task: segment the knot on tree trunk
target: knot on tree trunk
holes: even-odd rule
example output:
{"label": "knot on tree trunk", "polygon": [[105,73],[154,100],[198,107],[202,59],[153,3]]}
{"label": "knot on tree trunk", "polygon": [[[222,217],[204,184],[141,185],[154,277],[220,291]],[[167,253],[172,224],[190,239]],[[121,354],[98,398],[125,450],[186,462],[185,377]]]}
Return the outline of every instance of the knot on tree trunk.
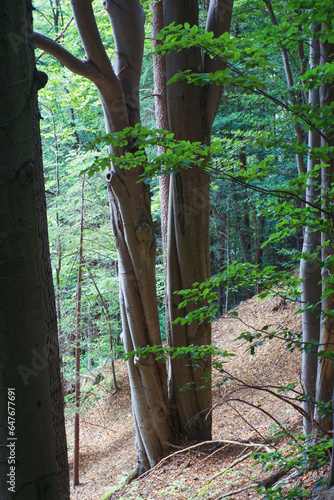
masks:
{"label": "knot on tree trunk", "polygon": [[134,364],[138,369],[143,370],[147,370],[151,368],[154,364],[154,359],[152,355],[146,356],[141,356],[135,355],[134,358]]}
{"label": "knot on tree trunk", "polygon": [[151,228],[148,222],[146,221],[141,223],[136,227],[135,232],[137,240],[139,244],[145,244],[151,240],[152,235]]}

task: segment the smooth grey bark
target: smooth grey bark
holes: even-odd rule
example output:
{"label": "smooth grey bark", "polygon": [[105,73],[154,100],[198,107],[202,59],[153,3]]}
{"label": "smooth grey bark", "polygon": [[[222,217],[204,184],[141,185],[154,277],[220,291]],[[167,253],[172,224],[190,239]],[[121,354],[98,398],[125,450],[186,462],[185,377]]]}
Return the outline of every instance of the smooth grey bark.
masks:
{"label": "smooth grey bark", "polygon": [[[332,266],[324,265],[321,272],[322,281],[331,278],[331,283],[322,283],[322,291],[323,295],[321,309],[322,309],[320,329],[320,339],[319,352],[328,349],[334,350],[334,324],[333,320],[334,300],[334,293],[330,294],[326,293],[328,288],[333,286],[333,276],[334,270]],[[319,358],[316,385],[316,401],[328,403],[332,399],[334,383],[334,367],[332,358],[327,358],[323,359]],[[324,208],[332,212],[333,201],[333,197],[331,193],[334,174],[334,165],[333,156],[330,156],[327,162],[329,166],[322,169],[321,178],[322,204]],[[321,243],[330,242],[328,246],[323,246],[321,250],[321,258],[322,262],[327,263],[334,253],[333,236],[333,230],[334,218],[326,216],[330,225],[330,229],[328,233],[322,233]],[[320,64],[323,65],[328,62],[333,62],[334,58],[334,44],[325,41],[320,42]],[[320,106],[330,106],[334,100],[334,85],[326,83],[320,87]],[[315,419],[328,429],[333,428],[333,421],[323,417],[318,407],[315,411]],[[334,139],[334,135],[332,130],[323,130],[323,133],[333,145]],[[323,137],[322,137],[322,145],[326,144]],[[324,26],[321,30],[325,31]]]}
{"label": "smooth grey bark", "polygon": [[[302,281],[301,285],[302,297],[301,295],[302,306],[305,310],[302,313],[302,321],[303,341],[305,344],[305,348],[302,353],[302,365],[301,380],[304,393],[309,397],[312,402],[315,401],[315,393],[317,370],[317,345],[312,346],[312,342],[319,342],[321,305],[321,274],[319,263],[313,259],[301,259],[300,264],[300,277]],[[306,227],[304,233],[303,245],[302,252],[306,254],[313,254],[319,252],[319,248],[321,241],[320,231],[315,231],[314,228]],[[320,192],[318,180],[310,177],[308,181],[305,196],[306,203],[315,203],[316,198],[320,196]],[[309,418],[303,418],[304,435],[309,435],[313,429],[312,423],[314,410],[314,404],[305,402],[303,406]],[[310,40],[310,70],[318,65],[320,60],[320,49],[319,42],[315,39]],[[310,130],[308,134],[308,140],[310,149],[320,147],[320,136],[318,132],[314,130]],[[312,89],[309,94],[309,104],[314,107],[319,105],[319,89]],[[311,173],[318,162],[309,154],[307,165],[307,172]],[[308,309],[308,306],[314,306],[317,304],[316,308],[312,310]],[[319,28],[315,27],[313,31],[316,34]]]}
{"label": "smooth grey bark", "polygon": [[[168,242],[167,258],[168,274],[167,282],[171,338],[171,347],[211,344],[211,331],[209,323],[184,325],[172,323],[179,316],[184,316],[199,305],[190,305],[179,311],[180,296],[173,294],[177,290],[190,288],[194,282],[204,282],[209,276],[209,225],[210,203],[210,179],[206,174],[195,170],[181,170],[176,174],[171,176],[169,198]],[[188,359],[170,359],[168,377],[172,403],[177,413],[181,432],[191,439],[204,440],[211,438],[211,375],[210,358],[202,360],[201,364],[194,364]],[[222,89],[214,84],[206,88],[190,85],[183,80],[167,86],[169,130],[175,134],[176,139],[195,141],[208,145],[210,141],[211,128],[220,100]],[[189,69],[195,72],[216,70],[217,62],[203,56],[199,48],[193,47],[179,52],[172,52],[166,56],[166,72],[168,81],[175,73]],[[177,0],[163,0],[165,26],[173,22],[180,24],[187,22],[191,25],[198,24],[198,0],[188,0],[181,2]],[[214,1],[210,2],[207,26],[217,35],[229,30],[232,11],[232,2]],[[187,387],[186,391],[180,392],[183,387]]]}
{"label": "smooth grey bark", "polygon": [[[73,1],[72,8],[74,17],[87,57],[82,62],[53,41],[41,35],[35,34],[35,45],[49,52],[72,71],[88,78],[96,84],[100,97],[104,114],[106,133],[120,131],[139,122],[139,88],[144,42],[144,19],[139,0],[104,1],[104,5],[109,16],[115,42],[116,56],[112,67],[104,48],[96,24],[90,0]],[[126,352],[149,345],[160,345],[161,341],[155,283],[155,240],[150,209],[150,196],[149,187],[139,180],[142,173],[141,167],[124,171],[112,165],[107,177],[112,222],[118,250],[118,262],[123,334],[123,341]],[[164,365],[152,356],[129,358],[128,365],[134,418],[136,431],[137,473],[140,474],[152,466],[169,446],[171,432],[167,404],[166,370]],[[125,148],[113,148],[115,155],[125,154]]]}
{"label": "smooth grey bark", "polygon": [[[31,2],[27,0],[10,1],[4,0],[0,7],[0,95],[7,97],[0,102],[0,142],[2,152],[0,162],[0,340],[1,357],[0,362],[0,431],[1,449],[0,472],[0,496],[5,499],[39,499],[43,496],[51,500],[59,500],[57,463],[56,458],[56,439],[53,426],[49,368],[48,321],[53,320],[47,309],[45,295],[48,285],[43,266],[43,246],[40,238],[44,236],[41,224],[41,205],[38,205],[37,195],[41,195],[41,175],[34,138],[36,131],[36,97],[41,75],[36,72],[31,41],[32,29]],[[15,405],[9,405],[8,389],[15,393]],[[14,422],[8,420],[9,408],[14,412]],[[10,483],[10,465],[12,470],[13,484]],[[14,433],[16,440],[10,440],[10,432]],[[13,458],[14,462],[8,464],[8,458]],[[12,430],[7,426],[13,422]]]}

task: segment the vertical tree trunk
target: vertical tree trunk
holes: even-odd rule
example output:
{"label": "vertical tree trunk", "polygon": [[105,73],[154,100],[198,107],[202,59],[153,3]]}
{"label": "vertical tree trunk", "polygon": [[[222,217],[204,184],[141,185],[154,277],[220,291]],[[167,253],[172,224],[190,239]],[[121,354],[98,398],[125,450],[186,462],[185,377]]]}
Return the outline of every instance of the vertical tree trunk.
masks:
{"label": "vertical tree trunk", "polygon": [[[321,295],[321,274],[319,265],[317,261],[306,259],[301,259],[300,264],[300,277],[303,281],[301,285],[302,295],[302,307],[306,309],[302,314],[303,343],[319,342],[320,322],[321,309],[319,304],[314,310],[307,309],[308,304],[311,306],[319,303]],[[306,395],[313,401],[315,400],[315,393],[317,366],[316,346],[306,345],[302,355],[302,373],[301,378],[303,389]],[[302,253],[310,254],[315,253],[320,245],[320,233],[313,228],[305,227]],[[320,47],[318,40],[314,39],[310,41],[310,69],[319,64]],[[303,418],[304,432],[306,436],[312,432],[312,423],[314,408],[314,404],[304,403],[304,409],[308,415],[309,419]],[[306,202],[314,203],[315,198],[321,194],[314,184],[312,176],[309,180],[305,195]],[[312,130],[309,133],[309,145],[310,149],[320,146],[320,137],[318,131]],[[309,96],[309,103],[313,106],[319,105],[319,89],[311,89]],[[311,173],[317,163],[310,153],[307,164],[307,171]],[[317,33],[319,27],[314,27],[314,33]]]}
{"label": "vertical tree trunk", "polygon": [[[230,205],[228,201],[227,206],[227,222],[226,243],[226,264],[227,268],[229,266],[231,262],[230,257]],[[227,313],[229,309],[229,286],[227,283],[225,294],[225,313]]]}
{"label": "vertical tree trunk", "polygon": [[82,182],[81,203],[80,234],[78,272],[76,298],[76,324],[75,347],[74,351],[75,353],[75,408],[76,408],[74,416],[74,438],[73,461],[73,485],[74,487],[79,485],[79,460],[80,438],[80,408],[81,404],[80,400],[81,396],[80,364],[81,352],[81,313],[82,281],[83,259],[83,242],[84,220],[84,194],[85,178]]}
{"label": "vertical tree trunk", "polygon": [[[190,305],[182,310],[177,309],[181,298],[173,293],[177,290],[190,288],[194,282],[204,282],[209,276],[209,225],[210,203],[210,178],[203,173],[195,170],[181,170],[171,177],[170,184],[167,263],[168,269],[168,291],[169,313],[171,324],[171,345],[175,347],[211,344],[211,329],[208,323],[184,325],[172,323],[179,316],[184,316],[199,305]],[[209,439],[211,435],[211,382],[210,359],[203,359],[201,366],[192,364],[190,360],[174,359],[169,361],[169,375],[172,400],[177,409],[181,432],[191,439]],[[208,145],[210,141],[211,128],[221,96],[221,90],[213,86],[209,88],[197,87],[182,81],[167,86],[167,93],[169,128],[175,135],[176,139],[195,141]],[[189,69],[195,72],[202,69],[207,62],[198,48],[190,48],[179,52],[172,52],[166,56],[166,68],[167,80],[177,72]],[[164,22],[166,26],[172,22],[180,24],[187,22],[191,25],[198,24],[198,2],[194,0],[180,2],[176,0],[164,0]],[[229,29],[232,6],[224,2],[211,1],[209,9],[207,28],[220,33]],[[209,70],[215,70],[215,60]],[[186,391],[180,392],[183,387],[187,387]]]}
{"label": "vertical tree trunk", "polygon": [[[290,101],[293,106],[297,106],[298,102],[295,90],[293,90],[294,84],[292,72],[290,64],[289,55],[288,49],[285,47],[281,47],[280,50],[283,62],[287,85],[290,93]],[[305,141],[304,134],[303,130],[298,122],[294,121],[294,127],[296,134],[298,145],[302,145]],[[304,158],[302,153],[296,153],[296,161],[298,174],[304,174],[305,172]],[[272,22],[274,26],[278,26],[278,22],[275,15],[272,4],[270,0],[263,0],[266,5]],[[299,54],[302,49],[299,45]]]}
{"label": "vertical tree trunk", "polygon": [[[166,71],[165,56],[161,55],[153,55],[153,62],[154,90],[154,96],[156,124],[156,128],[164,130],[168,130],[169,125],[168,118],[166,78]],[[168,175],[159,178],[161,213],[161,227],[162,237],[163,257],[165,284],[165,291],[166,337],[169,344],[170,342],[170,325],[167,295],[167,246],[168,214],[169,186],[170,179]],[[158,0],[151,4],[152,16],[152,49],[155,50],[159,43],[156,38],[159,33],[164,26],[163,17],[163,4],[162,0]],[[165,153],[166,147],[159,146],[157,152],[158,155]]]}
{"label": "vertical tree trunk", "polygon": [[[178,290],[190,288],[194,282],[205,282],[209,276],[209,221],[210,203],[209,198],[210,180],[208,176],[198,171],[181,171],[171,177],[170,186],[168,239],[168,285],[169,314],[171,323],[179,316],[184,316],[197,306],[190,305],[182,310],[177,309],[181,298],[173,293]],[[203,366],[196,366],[188,359],[172,359],[170,363],[170,375],[172,382],[172,398],[177,410],[181,431],[191,439],[207,440],[211,438],[211,418],[209,412],[211,405],[211,376],[205,384],[203,378],[210,370],[210,359],[203,360]],[[210,131],[206,113],[205,90],[183,81],[167,86],[169,128],[179,140],[199,141],[207,145],[210,140]],[[204,322],[200,325],[193,323],[189,325],[171,324],[171,347],[211,344],[211,333],[210,324]],[[166,26],[175,20],[176,24],[188,22],[192,25],[198,24],[198,2],[194,0],[185,2],[164,1],[164,19]],[[190,48],[185,51],[169,53],[166,58],[167,80],[179,71],[188,69],[195,71],[202,66],[202,56],[199,48]],[[183,387],[187,387],[186,391],[180,392]],[[198,389],[204,385],[206,389]]]}
{"label": "vertical tree trunk", "polygon": [[[320,343],[319,350],[333,349],[334,341],[334,322],[333,318],[334,302],[334,293],[328,294],[326,292],[329,287],[333,290],[333,283],[334,269],[333,264],[323,266],[321,276],[323,281],[330,278],[330,282],[322,284],[322,310],[320,330]],[[334,378],[333,358],[327,358],[323,359],[319,358],[316,386],[316,402],[330,402],[333,394]],[[329,166],[322,169],[322,175],[321,184],[323,208],[332,212],[333,203],[332,186],[334,175],[334,160],[332,154],[328,159]],[[330,218],[324,214],[323,217],[327,217],[330,228],[329,233],[322,233],[321,243],[328,241],[331,243],[327,246],[323,246],[321,252],[321,259],[323,263],[333,261],[334,249],[333,241],[334,223],[334,217]],[[321,86],[320,91],[320,106],[330,106],[334,100],[334,88],[333,84],[326,84]],[[320,43],[320,50],[321,54],[320,65],[334,61],[334,44],[325,41]],[[315,416],[316,420],[329,428],[333,428],[333,422],[327,418],[323,418],[319,409],[316,409]],[[323,130],[323,132],[333,144],[334,136],[332,131]],[[323,138],[321,143],[324,144]]]}
{"label": "vertical tree trunk", "polygon": [[41,216],[39,210],[46,205],[41,203],[39,207],[36,198],[39,193],[40,166],[37,162],[34,138],[37,128],[34,112],[39,76],[35,68],[31,42],[32,26],[31,12],[32,8],[30,1],[23,0],[15,2],[5,0],[0,3],[0,95],[7,97],[0,102],[0,141],[2,154],[0,160],[0,228],[0,347],[1,351],[0,370],[0,440],[1,444],[0,479],[0,494],[3,499],[25,499],[38,500],[43,496],[51,500],[59,500],[57,463],[56,458],[56,439],[53,426],[50,384],[47,321],[51,318],[47,314],[47,300],[44,294],[48,287],[42,283],[47,279],[42,268],[43,251],[41,243]]}
{"label": "vertical tree trunk", "polygon": [[[126,352],[150,345],[161,345],[161,340],[155,282],[155,266],[156,246],[150,207],[150,194],[148,185],[138,181],[142,172],[140,168],[127,171],[113,167],[107,176],[112,222],[118,250],[120,301],[122,315],[123,341]],[[158,459],[169,446],[171,431],[167,406],[167,391],[165,366],[151,355],[144,358],[137,356],[129,358],[128,364],[133,412],[136,431],[137,474],[140,474],[155,464]],[[139,122],[139,86],[144,38],[144,23],[140,3],[136,0],[122,2],[123,8],[121,12],[112,1],[105,3],[114,32],[117,56],[114,66],[115,73],[121,85],[117,101],[121,103],[117,108],[105,106],[108,96],[101,92],[107,132],[121,130],[128,125],[133,126]]]}
{"label": "vertical tree trunk", "polygon": [[[42,155],[42,148],[39,124],[40,115],[36,99],[34,110],[34,119],[33,128],[35,148],[35,159],[38,172],[36,193],[39,228],[39,237],[41,249],[41,267],[43,278],[43,285],[45,317],[47,332],[47,354],[49,365],[49,374],[51,389],[51,395],[52,415],[56,441],[56,455],[58,474],[58,484],[59,498],[62,500],[70,499],[68,458],[64,411],[64,398],[62,382],[61,369],[62,364],[59,350],[58,331],[58,315],[56,305],[52,274],[52,270],[50,256],[47,220],[47,210],[46,206],[44,177]],[[61,261],[61,250],[59,256],[59,261]]]}

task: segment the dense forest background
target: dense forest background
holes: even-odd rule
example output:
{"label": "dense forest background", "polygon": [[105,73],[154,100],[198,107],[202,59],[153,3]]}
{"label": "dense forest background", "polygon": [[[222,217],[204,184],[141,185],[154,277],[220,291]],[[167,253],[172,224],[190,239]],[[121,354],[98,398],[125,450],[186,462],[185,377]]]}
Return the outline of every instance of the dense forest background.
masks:
{"label": "dense forest background", "polygon": [[[38,68],[49,73],[49,83],[39,94],[48,208],[49,228],[59,327],[63,348],[64,371],[71,365],[70,342],[76,323],[76,294],[82,196],[82,186],[84,181],[84,256],[82,308],[83,355],[82,364],[88,368],[110,359],[110,333],[114,341],[114,356],[122,352],[120,337],[121,328],[119,311],[116,249],[113,240],[103,171],[83,180],[83,173],[94,162],[95,152],[86,150],[96,135],[103,132],[103,117],[96,90],[91,83],[72,74],[47,53],[37,53]],[[291,257],[302,248],[302,230],[298,228],[279,241],[262,246],[275,231],[280,218],[276,213],[277,198],[271,195],[271,189],[280,186],[287,189],[298,174],[292,145],[295,138],[292,116],[276,103],[290,98],[280,50],[280,39],[284,41],[292,55],[290,63],[292,72],[297,80],[301,72],[301,64],[307,65],[308,53],[302,54],[302,61],[298,56],[298,44],[287,33],[276,36],[273,44],[273,25],[262,1],[246,5],[238,1],[234,8],[231,32],[234,37],[257,39],[257,57],[262,57],[266,65],[266,91],[272,98],[232,85],[226,85],[224,94],[213,129],[214,136],[223,142],[224,157],[212,160],[219,168],[223,162],[229,172],[244,170],[257,172],[264,165],[262,177],[254,175],[255,191],[244,182],[235,182],[227,176],[212,173],[211,190],[210,243],[210,262],[212,275],[226,268],[232,261],[257,264],[261,267],[274,264],[279,269],[291,269],[299,263]],[[53,38],[66,36],[66,44],[76,56],[82,57],[74,23],[70,22],[71,12],[66,4],[35,4],[35,29]],[[147,37],[140,92],[142,125],[153,129],[155,125],[151,42]],[[157,281],[161,330],[165,332],[165,319],[159,189],[158,177],[150,180],[154,222],[158,246],[157,265]],[[223,286],[218,289],[218,316],[258,290],[255,285],[231,290]],[[104,9],[96,4],[97,19],[111,58],[113,47],[108,32],[109,26],[104,20]],[[255,75],[259,72],[255,66],[247,71]],[[300,203],[297,199],[289,208],[299,207]]]}

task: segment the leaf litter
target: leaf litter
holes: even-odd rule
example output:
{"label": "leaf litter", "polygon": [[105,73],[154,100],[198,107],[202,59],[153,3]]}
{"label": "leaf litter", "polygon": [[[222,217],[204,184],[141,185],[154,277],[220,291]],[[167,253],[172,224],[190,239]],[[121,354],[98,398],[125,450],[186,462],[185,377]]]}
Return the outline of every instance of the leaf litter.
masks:
{"label": "leaf litter", "polygon": [[[258,331],[271,324],[267,331],[287,328],[292,332],[301,331],[301,317],[294,313],[297,308],[294,303],[285,304],[279,296],[260,301],[255,297],[241,303],[234,311],[238,311],[238,317],[228,314],[212,325],[212,343],[224,351],[233,352],[237,356],[229,358],[223,369],[235,378],[222,381],[227,378],[226,373],[213,370],[213,418],[212,441],[203,444],[187,443],[179,447],[173,447],[169,456],[163,457],[156,467],[128,485],[123,485],[136,466],[135,437],[126,364],[123,360],[115,362],[119,389],[116,395],[111,387],[111,374],[108,366],[98,368],[104,379],[99,384],[99,395],[81,415],[80,434],[80,485],[71,490],[71,500],[99,500],[108,492],[112,500],[131,499],[157,500],[162,498],[219,500],[224,498],[243,499],[265,498],[253,488],[263,481],[285,482],[285,487],[291,487],[301,483],[313,497],[320,493],[315,489],[319,478],[328,477],[330,467],[326,465],[315,471],[305,471],[303,476],[264,470],[261,464],[254,465],[253,451],[284,445],[290,439],[287,435],[278,443],[272,439],[282,426],[288,427],[290,434],[302,431],[301,413],[266,390],[298,382],[294,389],[300,390],[301,353],[296,349],[291,353],[287,351],[285,341],[275,338],[258,344],[253,354],[248,350],[249,344],[246,340],[236,338],[244,331]],[[67,420],[70,472],[73,468],[73,416],[69,416]],[[283,395],[289,395],[290,391],[285,391]]]}

